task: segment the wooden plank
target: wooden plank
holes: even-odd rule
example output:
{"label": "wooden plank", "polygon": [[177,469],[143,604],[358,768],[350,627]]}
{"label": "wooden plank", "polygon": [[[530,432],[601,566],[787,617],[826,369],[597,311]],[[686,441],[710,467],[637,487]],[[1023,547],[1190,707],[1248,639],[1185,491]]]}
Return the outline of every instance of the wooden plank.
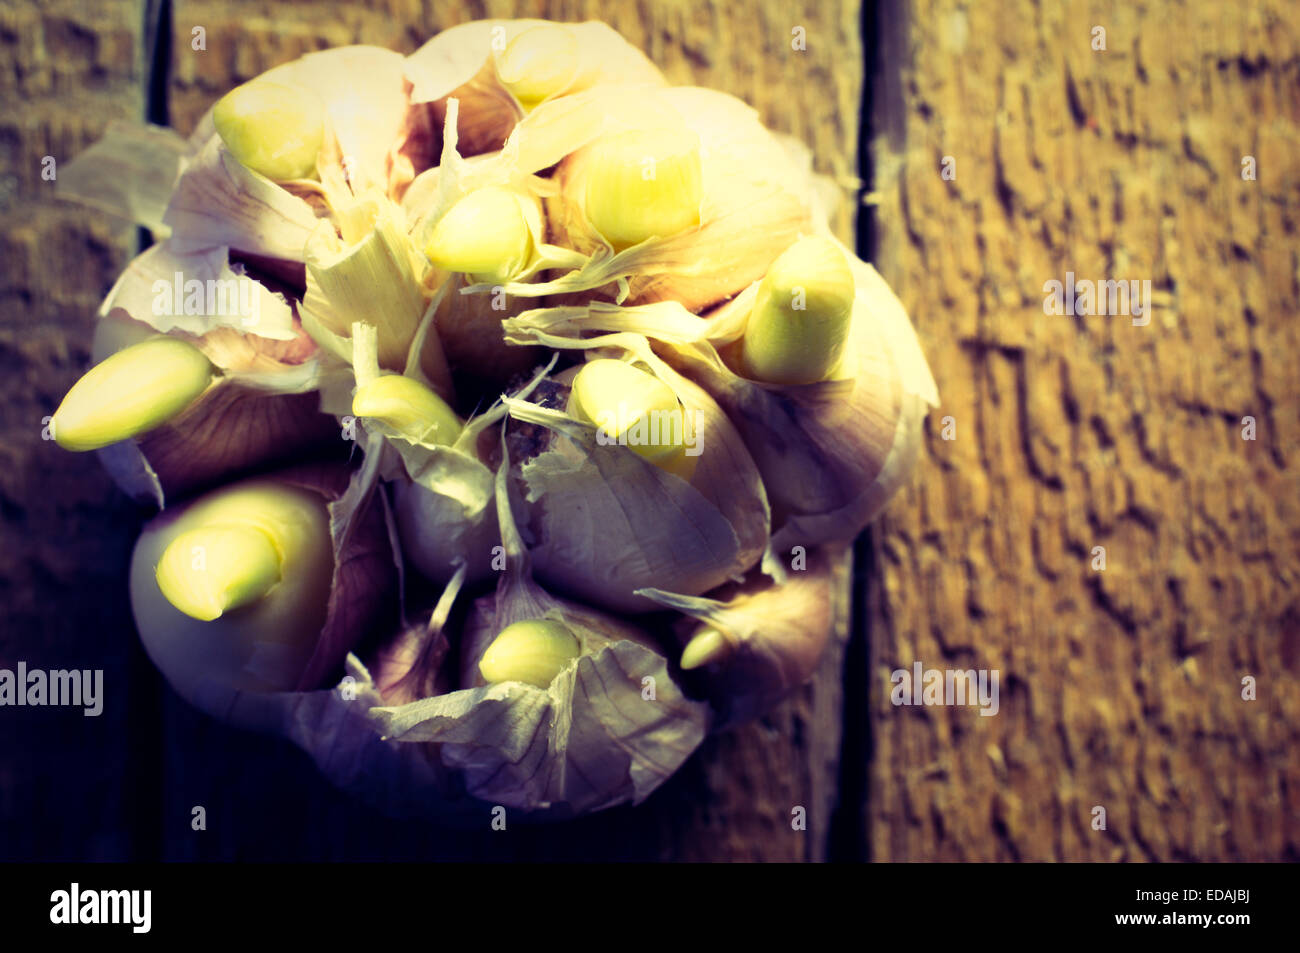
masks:
{"label": "wooden plank", "polygon": [[[869,686],[875,747],[866,817],[873,857],[880,860],[1279,860],[1300,857],[1300,647],[1296,357],[1295,222],[1300,203],[1300,129],[1294,101],[1300,42],[1290,3],[965,3],[960,0],[891,0],[883,4],[875,139],[881,268],[914,315],[944,399],[930,420],[919,477],[881,523]],[[1000,669],[1001,711],[986,719],[970,709],[893,707],[889,674],[918,660],[928,667]],[[1069,271],[1084,279],[1150,279],[1156,305],[1145,327],[1125,317],[1046,316],[1043,285]],[[1244,181],[1241,161],[1249,154],[1258,162],[1258,178]],[[1257,679],[1257,701],[1242,700],[1244,675]],[[1091,826],[1095,805],[1108,812],[1104,832]],[[1106,50],[1093,50],[1094,27],[1105,28]],[[1247,416],[1258,422],[1256,440],[1242,439]],[[940,176],[945,155],[955,159],[955,179]],[[1105,547],[1105,570],[1094,570],[1094,547]]]}
{"label": "wooden plank", "polygon": [[135,230],[54,198],[59,170],[98,137],[109,120],[142,116],[140,26],[144,17],[140,0],[108,0],[90,7],[75,0],[21,1],[0,6],[0,241],[0,550],[0,668],[102,669],[103,711],[93,718],[74,708],[6,708],[0,759],[0,855],[6,858],[118,860],[131,852],[140,762],[131,740],[148,719],[150,694],[141,679],[152,679],[125,608],[125,560],[140,517],[89,456],[68,454],[42,438],[43,422],[88,362],[95,308],[129,257]]}

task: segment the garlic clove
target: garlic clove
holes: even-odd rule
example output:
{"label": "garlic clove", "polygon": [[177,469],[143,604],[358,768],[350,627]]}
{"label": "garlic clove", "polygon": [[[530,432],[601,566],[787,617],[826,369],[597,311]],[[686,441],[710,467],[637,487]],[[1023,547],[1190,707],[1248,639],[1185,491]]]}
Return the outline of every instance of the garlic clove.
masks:
{"label": "garlic clove", "polygon": [[82,451],[98,449],[147,432],[179,415],[210,387],[215,378],[215,368],[199,349],[175,337],[158,336],[129,346],[96,365],[72,387],[52,417],[51,426],[56,442],[67,450]]}
{"label": "garlic clove", "polygon": [[562,349],[592,349],[625,354],[643,363],[673,390],[690,420],[689,474],[670,473],[622,447],[603,444],[591,426],[562,412],[507,398],[511,417],[562,434],[521,465],[534,542],[530,552],[540,580],[606,609],[624,612],[648,612],[654,605],[633,591],[651,584],[698,596],[753,566],[767,545],[770,510],[757,470],[740,437],[717,404],[704,391],[662,362],[639,334],[615,334],[583,339],[520,331],[510,338]]}
{"label": "garlic clove", "polygon": [[527,111],[543,100],[563,92],[574,82],[579,70],[579,48],[575,35],[565,24],[547,23],[523,31],[511,41],[496,59],[497,76],[503,87],[513,95]]}
{"label": "garlic clove", "polygon": [[245,166],[275,181],[306,178],[314,174],[324,135],[324,107],[316,94],[303,88],[257,79],[237,87],[215,104],[212,118],[218,134],[232,155]]}
{"label": "garlic clove", "polygon": [[[643,630],[627,621],[552,595],[532,580],[528,554],[513,518],[509,488],[510,460],[506,457],[496,472],[494,492],[506,561],[494,593],[475,600],[460,636],[461,690],[396,705],[386,704],[369,709],[385,739],[406,743],[432,743],[443,764],[457,772],[462,788],[477,798],[523,810],[566,816],[644,799],[681,765],[703,738],[711,716],[707,705],[686,699],[670,675],[663,654]],[[509,647],[518,651],[502,653],[508,661],[524,663],[504,681],[486,684],[484,677],[498,673],[489,654]],[[512,676],[531,675],[532,683]]]}
{"label": "garlic clove", "polygon": [[741,372],[751,379],[785,385],[809,384],[826,379],[840,362],[848,339],[855,295],[853,276],[843,255],[832,241],[823,237],[805,237],[794,243],[776,259],[759,285],[756,301],[746,324],[741,349]]}
{"label": "garlic clove", "polygon": [[479,663],[480,672],[487,682],[520,681],[545,689],[558,674],[581,654],[581,646],[571,630],[561,622],[545,619],[533,619],[515,622],[501,631],[485,651]]}
{"label": "garlic clove", "polygon": [[447,271],[469,274],[483,282],[494,283],[510,280],[523,269],[531,256],[533,244],[521,201],[512,191],[498,186],[489,186],[471,192],[451,207],[437,223],[425,248],[426,255],[435,266]]}
{"label": "garlic clove", "polygon": [[164,551],[155,573],[159,589],[172,605],[194,619],[211,621],[264,597],[281,579],[280,555],[273,541],[261,530],[252,526],[207,525],[185,532],[173,539]]}
{"label": "garlic clove", "polygon": [[678,610],[686,617],[678,624],[686,642],[681,664],[684,670],[703,668],[709,697],[727,725],[759,715],[798,689],[814,675],[831,637],[836,592],[847,583],[836,575],[835,567],[845,562],[825,549],[806,550],[803,568],[789,572],[787,580],[779,584],[757,568],[749,572],[742,583],[729,583],[703,597],[691,597],[650,588],[639,592],[662,607]]}
{"label": "garlic clove", "polygon": [[698,138],[692,130],[663,128],[624,131],[598,139],[589,149],[587,160],[590,164],[583,199],[583,209],[590,225],[614,248],[621,251],[653,237],[667,238],[700,225],[703,179]]}
{"label": "garlic clove", "polygon": [[454,411],[432,390],[413,378],[387,373],[359,386],[353,398],[352,411],[355,416],[379,421],[413,443],[447,445],[454,443],[461,433],[462,425]]}
{"label": "garlic clove", "polygon": [[[182,694],[237,690],[285,691],[294,689],[315,649],[326,618],[334,566],[329,515],[322,495],[273,479],[254,479],[216,490],[178,509],[169,509],[145,527],[133,553],[130,574],[131,601],[142,641],[153,660]],[[228,598],[225,610],[241,607],[236,613],[214,612]]]}

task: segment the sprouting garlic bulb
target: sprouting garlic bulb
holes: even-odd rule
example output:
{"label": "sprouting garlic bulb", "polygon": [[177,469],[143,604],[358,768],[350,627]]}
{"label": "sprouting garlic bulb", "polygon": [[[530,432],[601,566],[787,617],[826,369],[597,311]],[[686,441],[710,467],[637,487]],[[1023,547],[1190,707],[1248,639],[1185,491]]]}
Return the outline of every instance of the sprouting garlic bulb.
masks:
{"label": "sprouting garlic bulb", "polygon": [[[707,705],[687,700],[671,677],[658,644],[636,625],[552,594],[532,580],[530,559],[514,521],[508,490],[510,463],[506,458],[497,472],[494,491],[506,563],[494,593],[476,600],[461,635],[461,690],[370,710],[385,736],[404,743],[435,743],[443,763],[459,771],[470,794],[492,803],[571,816],[625,801],[640,802],[677,768],[701,742],[710,718]],[[423,647],[407,654],[413,667],[442,661]],[[446,592],[429,626],[436,634],[447,615]]]}
{"label": "sprouting garlic bulb", "polygon": [[356,516],[355,528],[337,559],[328,504],[339,497],[348,475],[342,468],[313,468],[248,480],[213,491],[179,508],[171,508],[147,524],[132,555],[130,578],[132,608],[145,648],[176,690],[198,706],[217,713],[238,692],[288,691],[318,686],[371,624],[392,617],[378,611],[381,601],[391,598],[394,579],[380,512],[369,508]]}
{"label": "sprouting garlic bulb", "polygon": [[654,356],[643,337],[618,334],[584,340],[519,334],[518,338],[560,348],[595,349],[633,359],[654,375],[680,406],[653,407],[655,389],[649,387],[651,406],[621,407],[617,388],[599,396],[581,394],[575,404],[585,406],[583,416],[644,419],[648,408],[670,435],[680,419],[686,422],[686,439],[668,441],[681,444],[687,460],[646,459],[662,455],[664,429],[659,430],[658,444],[628,445],[657,439],[649,427],[621,428],[617,435],[567,413],[515,400],[506,401],[512,417],[553,431],[544,449],[520,464],[519,471],[530,507],[531,554],[539,580],[604,608],[625,612],[645,612],[653,606],[634,592],[655,584],[697,596],[750,568],[767,545],[769,513],[767,499],[756,469],[738,433],[709,395]]}
{"label": "sprouting garlic bulb", "polygon": [[[755,716],[806,682],[825,653],[835,585],[824,543],[854,536],[907,477],[935,388],[903,308],[874,270],[826,236],[824,183],[811,175],[810,157],[763,127],[750,107],[717,91],[669,86],[654,65],[605,25],[519,20],[469,23],[441,33],[410,57],[368,46],[322,51],[279,66],[223,97],[188,140],[158,129],[118,127],[84,159],[60,170],[60,187],[151,228],[157,243],[130,265],[101,310],[94,369],[53,416],[55,439],[97,451],[124,488],[170,507],[143,533],[132,564],[132,600],[148,652],[182,695],[222,717],[291,735],[334,781],[364,795],[412,790],[406,800],[450,810],[470,796],[555,819],[644,798],[689,756],[710,727]],[[398,568],[444,586],[429,616],[395,618]],[[350,457],[327,478],[286,471],[230,484],[275,462],[329,451]],[[255,313],[187,297],[189,282],[243,288]],[[688,700],[671,675],[676,654],[685,683],[706,692],[708,703]],[[182,285],[164,309],[157,282]],[[350,693],[325,691],[346,671]]]}

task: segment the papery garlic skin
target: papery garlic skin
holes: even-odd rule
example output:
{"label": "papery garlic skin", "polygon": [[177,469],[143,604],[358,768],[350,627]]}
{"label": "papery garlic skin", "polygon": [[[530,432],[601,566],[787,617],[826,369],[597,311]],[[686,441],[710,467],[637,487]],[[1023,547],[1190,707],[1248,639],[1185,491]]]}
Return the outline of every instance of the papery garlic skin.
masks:
{"label": "papery garlic skin", "polygon": [[[304,326],[324,348],[343,349],[355,321],[376,324],[380,367],[403,374],[407,369],[409,353],[429,305],[416,270],[419,255],[408,236],[401,208],[379,193],[367,193],[336,214],[340,236],[333,222],[322,222],[309,237],[304,254],[310,279],[303,303]],[[419,366],[444,400],[452,398],[454,392],[450,373],[437,334],[426,334],[419,357]]]}
{"label": "papery garlic skin", "polygon": [[150,431],[181,413],[209,388],[215,377],[215,367],[196,347],[176,337],[156,336],[124,348],[93,367],[69,391],[50,421],[55,440],[64,449],[79,451],[95,450]]}
{"label": "papery garlic skin", "polygon": [[324,137],[324,109],[316,95],[304,89],[264,80],[254,80],[227,93],[214,107],[212,117],[218,134],[233,156],[247,167],[275,181],[306,178],[314,173]]}
{"label": "papery garlic skin", "polygon": [[418,483],[399,480],[393,484],[395,514],[402,552],[409,564],[430,580],[444,583],[451,579],[460,564],[467,566],[467,582],[475,583],[491,577],[494,548],[501,543],[495,511],[491,506],[484,508],[477,504],[485,491],[490,499],[490,471],[466,459],[447,457],[445,461],[446,479],[437,483],[443,492],[436,492]]}
{"label": "papery garlic skin", "polygon": [[[183,696],[216,700],[236,691],[286,691],[294,689],[313,653],[327,613],[334,562],[326,500],[315,492],[266,478],[246,481],[210,493],[179,509],[170,509],[147,524],[136,545],[130,567],[131,602],[141,639],[150,657]],[[230,529],[259,533],[271,541],[282,578],[276,584],[258,585],[255,597],[209,621],[200,621],[173,605],[159,585],[159,566],[168,567],[174,574],[243,573],[241,567],[215,554],[211,562],[202,547],[167,553],[177,540],[208,529]],[[220,580],[211,588],[222,589]]]}

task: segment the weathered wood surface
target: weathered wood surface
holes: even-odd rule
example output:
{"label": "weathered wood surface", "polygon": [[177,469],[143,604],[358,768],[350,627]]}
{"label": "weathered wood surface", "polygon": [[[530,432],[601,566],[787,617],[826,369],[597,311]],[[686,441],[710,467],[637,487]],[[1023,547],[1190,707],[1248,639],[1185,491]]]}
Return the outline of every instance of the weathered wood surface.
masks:
{"label": "weathered wood surface", "polygon": [[[22,2],[0,11],[5,83],[24,105],[0,123],[0,175],[18,176],[17,198],[4,208],[2,352],[6,363],[4,510],[3,584],[11,596],[0,609],[0,661],[103,667],[111,705],[89,731],[56,712],[18,716],[23,739],[0,760],[4,856],[197,859],[564,859],[815,860],[827,857],[838,786],[842,645],[830,654],[809,689],[761,721],[709,741],[695,758],[642,808],[612,811],[559,828],[531,828],[457,833],[387,821],[327,787],[306,759],[283,741],[235,732],[190,711],[163,685],[140,652],[130,621],[123,567],[141,515],[117,495],[92,459],[66,454],[40,439],[40,421],[88,362],[91,315],[126,258],[129,233],[113,234],[109,221],[54,202],[38,173],[42,154],[69,159],[93,140],[111,117],[144,115],[143,10],[139,2],[104,3],[87,19],[80,5]],[[818,154],[820,170],[848,180],[855,175],[863,63],[856,3],[795,11],[775,2],[749,7],[681,2],[599,3],[427,3],[387,0],[363,3],[183,2],[173,3],[170,80],[165,92],[173,125],[187,132],[205,108],[232,85],[311,50],[349,43],[374,43],[409,52],[437,30],[474,17],[539,16],[565,20],[604,18],[664,68],[673,81],[718,87],[750,101],[773,128],[801,137]],[[842,238],[853,240],[853,203],[849,192],[835,219]],[[73,818],[57,828],[29,823],[45,809]],[[190,831],[191,808],[206,807],[208,831]],[[791,830],[791,810],[807,809],[808,830]],[[806,30],[807,50],[790,48],[794,27]],[[205,29],[206,51],[192,49],[195,26]],[[840,630],[847,635],[847,578]]]}
{"label": "weathered wood surface", "polygon": [[[930,418],[920,477],[880,523],[869,679],[875,753],[866,816],[871,858],[879,860],[1272,860],[1300,858],[1300,536],[1297,532],[1297,216],[1300,211],[1300,29],[1291,3],[966,3],[956,0],[889,1],[883,6],[873,154],[879,194],[879,261],[920,328],[944,403]],[[917,661],[930,667],[1000,669],[1002,711],[994,718],[954,708],[894,708],[889,672]],[[1156,301],[1146,327],[1123,317],[1046,316],[1042,285],[1069,272],[1088,279],[1150,278]],[[1257,701],[1242,700],[1242,678],[1257,679]],[[1257,159],[1257,180],[1242,180],[1243,156]],[[1107,810],[1106,831],[1092,829],[1093,806]],[[1096,26],[1105,27],[1106,51],[1091,48]],[[941,178],[944,156],[955,158],[955,180]],[[1256,419],[1257,440],[1242,439],[1246,416]],[[1097,546],[1105,547],[1106,570],[1092,569]],[[943,440],[943,418],[951,416],[956,439]]]}

